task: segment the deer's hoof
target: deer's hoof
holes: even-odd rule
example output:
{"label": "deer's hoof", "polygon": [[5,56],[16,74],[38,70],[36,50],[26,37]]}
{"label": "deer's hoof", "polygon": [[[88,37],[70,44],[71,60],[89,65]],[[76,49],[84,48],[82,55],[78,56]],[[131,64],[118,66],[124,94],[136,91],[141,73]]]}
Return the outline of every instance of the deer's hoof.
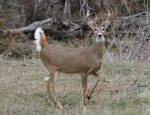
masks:
{"label": "deer's hoof", "polygon": [[60,104],[58,104],[59,109],[63,110],[63,106]]}
{"label": "deer's hoof", "polygon": [[91,98],[91,96],[86,95],[86,97],[89,101]]}
{"label": "deer's hoof", "polygon": [[54,103],[53,102],[49,102],[51,106],[54,106]]}

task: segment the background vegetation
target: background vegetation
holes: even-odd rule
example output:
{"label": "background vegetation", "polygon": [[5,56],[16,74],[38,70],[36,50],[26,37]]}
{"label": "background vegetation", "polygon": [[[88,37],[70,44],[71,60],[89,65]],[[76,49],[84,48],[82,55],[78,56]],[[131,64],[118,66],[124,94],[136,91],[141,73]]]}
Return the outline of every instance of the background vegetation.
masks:
{"label": "background vegetation", "polygon": [[[87,15],[89,11],[91,15],[88,19],[97,20],[96,23],[100,26],[107,18],[107,11],[111,11],[110,23],[105,33],[106,41],[106,50],[102,67],[99,73],[101,75],[102,79],[90,101],[88,101],[88,115],[149,115],[150,99],[150,51],[150,4],[149,0],[0,0],[0,115],[9,115],[32,114],[69,115],[75,115],[82,114],[81,97],[81,89],[80,78],[76,75],[72,75],[60,74],[56,82],[56,89],[64,107],[64,110],[60,110],[56,107],[51,107],[48,102],[43,78],[47,76],[48,74],[38,58],[38,54],[35,50],[33,43],[33,34],[36,27],[42,26],[46,34],[48,42],[57,45],[62,45],[65,47],[83,47],[91,45],[93,32],[89,27],[87,23]],[[90,76],[88,80],[88,85],[89,89],[96,81],[94,77]]]}
{"label": "background vegetation", "polygon": [[[105,33],[106,39],[106,45],[111,53],[112,52],[119,57],[132,61],[136,59],[143,61],[149,61],[150,49],[149,41],[150,37],[150,15],[149,11],[150,4],[148,0],[81,0],[45,0],[0,0],[0,31],[1,35],[0,42],[0,52],[8,56],[13,57],[24,57],[25,54],[29,57],[33,57],[29,54],[31,54],[33,50],[29,50],[24,46],[30,46],[31,41],[28,41],[33,39],[33,32],[36,27],[41,26],[43,27],[50,41],[62,41],[68,44],[69,42],[72,47],[77,47],[86,46],[90,44],[90,39],[92,35],[92,31],[87,24],[87,14],[89,13],[91,14],[89,18],[94,20],[96,18],[99,20],[95,23],[98,23],[100,27],[101,25],[106,19],[106,15],[107,11],[111,11],[111,22]],[[21,43],[25,44],[23,47],[16,46]],[[25,51],[21,50],[25,49]]]}

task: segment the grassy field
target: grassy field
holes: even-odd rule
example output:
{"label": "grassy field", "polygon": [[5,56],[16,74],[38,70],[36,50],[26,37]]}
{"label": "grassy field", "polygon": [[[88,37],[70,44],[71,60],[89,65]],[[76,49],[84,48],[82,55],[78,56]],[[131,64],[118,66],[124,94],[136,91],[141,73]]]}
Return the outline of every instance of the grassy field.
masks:
{"label": "grassy field", "polygon": [[[44,82],[43,78],[48,76],[48,73],[41,63],[39,59],[34,58],[25,60],[6,60],[0,57],[0,114],[5,115],[82,115],[81,96],[81,90],[80,77],[77,75],[72,75],[60,74],[57,79],[55,87],[61,100],[65,110],[59,110],[57,106],[53,107],[49,105]],[[95,91],[90,101],[88,101],[88,115],[150,115],[150,64],[135,63],[131,64],[126,62],[114,61],[104,61],[102,68],[99,72],[102,78],[101,82]],[[96,80],[93,76],[89,76],[88,81],[89,89]]]}

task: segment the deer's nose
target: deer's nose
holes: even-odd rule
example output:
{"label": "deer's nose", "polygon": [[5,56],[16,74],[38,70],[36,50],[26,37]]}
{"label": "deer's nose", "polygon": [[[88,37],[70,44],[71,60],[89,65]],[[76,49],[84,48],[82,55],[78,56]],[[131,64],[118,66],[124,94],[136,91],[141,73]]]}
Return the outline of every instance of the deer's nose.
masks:
{"label": "deer's nose", "polygon": [[102,34],[98,34],[98,37],[102,37]]}

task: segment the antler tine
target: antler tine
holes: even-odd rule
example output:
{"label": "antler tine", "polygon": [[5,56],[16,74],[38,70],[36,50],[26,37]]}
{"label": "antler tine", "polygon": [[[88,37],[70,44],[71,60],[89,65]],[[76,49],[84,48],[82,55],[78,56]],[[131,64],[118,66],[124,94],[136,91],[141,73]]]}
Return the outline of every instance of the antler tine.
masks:
{"label": "antler tine", "polygon": [[88,25],[92,28],[90,29],[94,30],[94,24],[93,20],[89,20],[88,23]]}
{"label": "antler tine", "polygon": [[90,11],[88,10],[87,9],[86,18],[90,16]]}
{"label": "antler tine", "polygon": [[91,14],[92,16],[93,12],[90,13],[90,10],[87,10],[86,17],[87,19]]}
{"label": "antler tine", "polygon": [[111,14],[110,10],[108,10],[106,15],[110,17],[111,17]]}
{"label": "antler tine", "polygon": [[110,20],[111,14],[110,10],[108,10],[106,15],[109,17],[101,24],[105,26],[105,30],[106,30],[110,23]]}
{"label": "antler tine", "polygon": [[94,23],[92,19],[89,19],[89,16],[93,14],[93,11],[91,14],[89,9],[88,11],[87,9],[87,13],[86,16],[88,25],[90,26],[93,31],[94,29]]}

